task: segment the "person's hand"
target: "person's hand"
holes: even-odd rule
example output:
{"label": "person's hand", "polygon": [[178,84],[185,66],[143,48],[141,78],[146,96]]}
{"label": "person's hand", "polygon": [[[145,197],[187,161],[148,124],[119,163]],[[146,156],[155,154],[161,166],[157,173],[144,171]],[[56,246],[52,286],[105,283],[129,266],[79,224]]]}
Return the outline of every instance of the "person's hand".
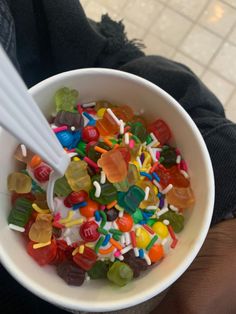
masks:
{"label": "person's hand", "polygon": [[209,232],[206,240],[201,250],[191,266],[175,284],[170,289],[165,297],[156,309],[151,313],[179,314],[236,314],[236,219],[231,219],[223,222],[211,228]]}

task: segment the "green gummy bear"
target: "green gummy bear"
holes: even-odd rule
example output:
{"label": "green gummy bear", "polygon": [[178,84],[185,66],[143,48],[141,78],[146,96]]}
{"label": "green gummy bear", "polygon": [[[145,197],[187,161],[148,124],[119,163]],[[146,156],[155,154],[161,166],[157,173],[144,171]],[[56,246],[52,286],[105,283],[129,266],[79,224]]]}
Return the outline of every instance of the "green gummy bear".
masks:
{"label": "green gummy bear", "polygon": [[55,182],[54,191],[55,194],[60,197],[65,197],[72,192],[72,190],[65,176],[64,176],[60,178]]}
{"label": "green gummy bear", "polygon": [[147,139],[148,133],[146,129],[141,122],[134,122],[136,123],[132,123],[128,124],[131,126],[131,133],[139,138],[139,140],[143,143]]}
{"label": "green gummy bear", "polygon": [[133,271],[126,263],[118,261],[117,261],[113,263],[109,270],[107,274],[107,278],[112,282],[119,286],[124,286],[133,279]]}
{"label": "green gummy bear", "polygon": [[56,110],[58,112],[62,110],[66,111],[73,112],[75,111],[75,107],[77,103],[78,99],[78,91],[70,89],[66,87],[64,87],[56,91],[54,98],[55,98]]}
{"label": "green gummy bear", "polygon": [[85,155],[86,152],[86,145],[88,144],[82,141],[80,141],[77,146],[77,148],[81,150]]}
{"label": "green gummy bear", "polygon": [[144,200],[145,194],[145,192],[139,187],[135,185],[132,185],[126,193],[119,193],[118,198],[118,204],[125,209],[126,212],[132,215],[136,210],[136,208],[138,208],[140,203]]}
{"label": "green gummy bear", "polygon": [[160,157],[165,160],[162,161],[162,163],[166,168],[169,168],[175,165],[176,163],[176,156],[177,158],[176,152],[174,148],[166,146],[168,147],[162,151],[160,156],[162,156]]}
{"label": "green gummy bear", "polygon": [[12,224],[16,225],[20,227],[24,227],[27,223],[28,222],[31,215],[33,209],[32,207],[32,203],[28,200],[24,198],[18,198],[15,203],[8,217],[8,224]]}
{"label": "green gummy bear", "polygon": [[102,279],[107,277],[107,273],[109,268],[109,264],[106,262],[101,261],[97,261],[93,266],[88,272],[88,276],[89,275],[91,279]]}
{"label": "green gummy bear", "polygon": [[175,233],[178,233],[182,231],[184,227],[184,216],[176,213],[170,210],[169,211],[159,217],[160,222],[161,221],[165,220],[165,219],[169,221]]}
{"label": "green gummy bear", "polygon": [[[101,186],[101,194],[99,198],[95,197],[95,188],[92,188],[89,193],[91,199],[101,204],[108,204],[113,201],[117,199],[117,191],[115,187],[110,182],[106,181],[104,184],[100,184]],[[92,178],[92,182],[95,181],[101,182],[100,181],[100,177],[101,176],[97,175]]]}
{"label": "green gummy bear", "polygon": [[133,220],[135,224],[136,224],[143,220],[143,217],[142,212],[138,207],[136,210],[132,215]]}

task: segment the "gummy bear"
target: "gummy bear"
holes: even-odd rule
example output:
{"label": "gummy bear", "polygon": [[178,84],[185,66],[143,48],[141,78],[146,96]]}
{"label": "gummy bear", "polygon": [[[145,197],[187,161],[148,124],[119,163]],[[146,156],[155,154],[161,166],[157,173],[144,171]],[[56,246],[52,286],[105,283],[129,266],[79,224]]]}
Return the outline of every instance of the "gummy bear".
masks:
{"label": "gummy bear", "polygon": [[14,207],[16,200],[20,198],[24,198],[28,200],[32,203],[35,201],[35,195],[33,195],[30,191],[29,193],[19,194],[13,191],[13,193],[11,195],[11,202]]}
{"label": "gummy bear", "polygon": [[182,231],[184,227],[184,216],[176,213],[172,211],[169,210],[169,211],[160,216],[159,219],[160,221],[167,220],[169,221],[175,233],[178,233]]}
{"label": "gummy bear", "polygon": [[84,124],[84,120],[83,115],[82,115],[77,112],[72,112],[60,110],[57,114],[54,121],[54,124],[58,126],[67,125],[65,126],[72,127],[72,125],[75,129],[75,131],[81,130]]}
{"label": "gummy bear", "polygon": [[137,167],[133,164],[129,164],[128,168],[127,179],[130,186],[135,185],[140,179],[140,174],[137,169]]}
{"label": "gummy bear", "polygon": [[120,151],[116,150],[112,150],[108,152],[103,154],[102,154],[101,158],[98,160],[98,164],[100,168],[101,166],[104,172],[105,172],[106,176],[111,183],[114,183],[122,181],[126,178],[127,174],[127,165]]}
{"label": "gummy bear", "polygon": [[156,205],[157,201],[158,200],[155,192],[153,188],[153,184],[151,182],[147,181],[139,181],[137,185],[140,187],[145,191],[146,188],[149,187],[149,194],[147,200],[143,200],[140,204],[139,207],[142,209],[146,208],[147,206]]}
{"label": "gummy bear", "polygon": [[56,109],[57,111],[58,112],[62,110],[67,111],[74,112],[75,109],[74,109],[77,103],[78,97],[78,92],[75,90],[70,90],[69,88],[65,87],[60,89],[55,93],[54,99],[55,98]]}
{"label": "gummy bear", "polygon": [[112,282],[119,286],[124,286],[133,279],[133,272],[129,265],[123,262],[117,261],[114,263],[113,263],[109,270],[107,274],[107,278]]}
{"label": "gummy bear", "polygon": [[125,122],[127,122],[131,120],[134,115],[132,108],[127,105],[123,105],[116,107],[112,108],[113,113],[115,114],[118,119],[122,119]]}
{"label": "gummy bear", "polygon": [[68,168],[67,169],[65,175],[70,186],[73,191],[78,191],[83,190],[88,192],[90,190],[91,186],[91,180],[89,175],[88,174],[87,169],[87,165],[84,161],[80,160],[78,161],[71,161]]}
{"label": "gummy bear", "polygon": [[142,123],[140,122],[136,122],[134,123],[129,123],[127,124],[131,126],[131,128],[130,132],[134,135],[136,135],[142,143],[145,142],[145,141],[147,137],[148,133],[146,129]]}
{"label": "gummy bear", "polygon": [[21,144],[19,145],[18,145],[14,154],[14,156],[17,160],[22,162],[26,164],[29,163],[34,155],[34,153],[29,150],[25,145]]}
{"label": "gummy bear", "polygon": [[169,169],[170,176],[171,174],[170,183],[171,183],[176,187],[185,187],[185,188],[190,186],[190,181],[186,178],[184,176],[179,170],[177,166],[174,166]]}
{"label": "gummy bear", "polygon": [[50,241],[52,236],[52,225],[51,220],[52,222],[52,216],[49,214],[38,214],[35,222],[31,227],[29,233],[29,239],[35,242],[42,242],[44,243]]}
{"label": "gummy bear", "polygon": [[54,193],[58,196],[64,197],[71,193],[72,191],[72,190],[65,176],[64,176],[60,178],[55,182],[54,191]]}
{"label": "gummy bear", "polygon": [[102,279],[107,277],[107,273],[109,268],[109,266],[108,262],[101,261],[97,261],[93,266],[88,272],[88,276],[89,275],[91,279]]}
{"label": "gummy bear", "polygon": [[17,192],[19,194],[29,193],[31,190],[32,185],[32,181],[30,177],[22,173],[18,172],[12,172],[8,177],[8,190]]}
{"label": "gummy bear", "polygon": [[34,203],[39,207],[43,209],[47,209],[49,208],[47,203],[46,194],[45,192],[35,192],[34,195],[35,195],[35,199]]}
{"label": "gummy bear", "polygon": [[140,273],[143,271],[147,270],[148,266],[145,260],[135,256],[133,250],[131,250],[125,254],[124,257],[124,262],[129,265],[133,272],[133,277],[135,278],[139,277]]}
{"label": "gummy bear", "polygon": [[65,262],[61,263],[57,266],[57,273],[68,285],[77,286],[81,286],[83,283],[85,279],[85,271],[77,265],[72,261],[63,261]]}
{"label": "gummy bear", "polygon": [[163,145],[169,141],[171,137],[171,133],[169,128],[166,123],[162,120],[161,119],[157,119],[157,120],[148,126],[148,131],[153,133],[156,137],[158,141],[159,141],[161,145]]}
{"label": "gummy bear", "polygon": [[[86,148],[87,152],[89,158],[95,162],[97,162],[100,157],[101,157],[101,153],[94,150],[94,147],[97,146],[98,146],[106,150],[110,150],[110,146],[109,148],[105,143],[101,142],[91,142],[89,143]],[[90,143],[92,144],[90,145],[89,145]]]}
{"label": "gummy bear", "polygon": [[164,150],[164,146],[160,156],[164,159],[162,162],[163,165],[167,168],[169,168],[175,165],[176,163],[176,157],[177,157],[175,149],[171,147],[167,146]]}
{"label": "gummy bear", "polygon": [[102,136],[105,136],[112,135],[118,132],[119,131],[119,127],[117,123],[116,122],[106,110],[103,116],[103,117],[103,118],[96,121],[96,126],[99,132]]}
{"label": "gummy bear", "polygon": [[57,252],[57,245],[55,240],[52,240],[50,245],[39,248],[34,250],[33,245],[36,244],[32,241],[29,242],[27,246],[27,251],[30,256],[41,266],[42,266],[46,265],[50,263],[55,259]]}
{"label": "gummy bear", "polygon": [[[100,184],[101,188],[101,194],[99,198],[95,197],[95,189],[94,187],[89,191],[90,198],[101,204],[107,204],[117,199],[117,191],[115,187],[107,180],[104,184]],[[99,182],[96,178],[100,178],[98,176],[94,176],[92,180],[95,181],[95,180]]]}
{"label": "gummy bear", "polygon": [[18,226],[23,227],[26,225],[29,220],[33,210],[32,206],[32,202],[26,199],[22,198],[18,198],[15,202],[15,203],[11,210],[8,218],[8,222],[9,224],[13,224]]}
{"label": "gummy bear", "polygon": [[191,187],[183,188],[174,187],[167,193],[166,198],[168,203],[173,205],[179,208],[185,209],[193,206],[195,202],[195,198],[192,190]]}
{"label": "gummy bear", "polygon": [[119,193],[118,196],[118,204],[122,207],[124,208],[127,213],[132,214],[134,213],[136,209],[143,200],[145,196],[145,194],[143,190],[139,187],[135,185],[133,187],[132,185],[126,193]]}
{"label": "gummy bear", "polygon": [[95,263],[97,259],[97,255],[94,250],[93,250],[90,248],[85,246],[84,251],[82,254],[78,253],[77,254],[73,256],[73,261],[79,266],[83,269],[87,271],[88,270],[92,268]]}

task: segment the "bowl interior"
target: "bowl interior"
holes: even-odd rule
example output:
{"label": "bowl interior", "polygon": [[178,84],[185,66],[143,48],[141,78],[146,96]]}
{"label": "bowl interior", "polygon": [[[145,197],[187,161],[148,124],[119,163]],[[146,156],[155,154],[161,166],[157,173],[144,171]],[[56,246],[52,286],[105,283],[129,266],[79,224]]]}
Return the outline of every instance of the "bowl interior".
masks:
{"label": "bowl interior", "polygon": [[54,110],[53,103],[53,94],[59,87],[67,86],[79,90],[81,102],[88,102],[100,99],[105,99],[109,101],[132,106],[135,111],[144,110],[146,118],[151,121],[158,117],[163,118],[169,125],[174,135],[175,140],[189,166],[192,185],[196,198],[196,206],[187,215],[186,225],[182,233],[178,236],[180,240],[176,249],[171,251],[164,261],[147,273],[123,288],[118,288],[101,281],[93,281],[85,284],[81,287],[74,287],[68,286],[56,275],[54,267],[39,267],[26,253],[23,242],[19,234],[8,229],[7,218],[10,208],[9,196],[6,187],[7,177],[9,173],[18,167],[12,156],[18,142],[13,137],[3,130],[0,131],[0,146],[2,154],[0,156],[1,173],[0,180],[0,204],[1,208],[0,227],[0,253],[1,261],[13,276],[27,288],[41,297],[53,303],[67,308],[91,311],[100,311],[113,310],[128,307],[148,299],[164,290],[183,273],[195,257],[201,246],[208,230],[213,208],[214,196],[214,185],[213,174],[209,156],[202,138],[195,125],[183,109],[175,102],[173,98],[157,87],[141,78],[118,71],[101,69],[86,69],[67,72],[43,81],[31,89],[31,93],[43,112],[47,117]]}

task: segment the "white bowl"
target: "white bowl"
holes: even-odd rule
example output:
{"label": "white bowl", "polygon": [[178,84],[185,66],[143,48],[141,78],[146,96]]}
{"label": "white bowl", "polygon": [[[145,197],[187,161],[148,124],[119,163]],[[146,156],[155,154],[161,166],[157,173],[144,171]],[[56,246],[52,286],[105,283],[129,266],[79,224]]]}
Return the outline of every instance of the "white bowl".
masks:
{"label": "white bowl", "polygon": [[68,286],[56,273],[53,266],[41,267],[28,255],[23,244],[22,238],[18,233],[8,229],[7,218],[10,208],[10,200],[6,185],[8,174],[16,169],[16,163],[12,157],[18,142],[4,130],[0,130],[0,164],[1,168],[0,187],[0,253],[1,261],[12,276],[31,292],[44,299],[56,305],[73,310],[98,311],[110,311],[130,307],[146,300],[160,293],[168,287],[188,268],[200,249],[207,234],[212,216],[214,199],[214,181],[212,167],[207,149],[200,133],[194,123],[185,111],[173,98],[160,88],[146,80],[134,75],[115,70],[94,68],[70,71],[52,77],[43,81],[31,88],[30,92],[43,112],[47,117],[54,110],[53,103],[53,96],[56,90],[64,86],[75,88],[80,92],[80,102],[88,102],[101,99],[105,99],[112,102],[129,104],[136,110],[144,109],[146,118],[151,121],[158,117],[163,118],[169,125],[174,135],[175,140],[189,166],[192,185],[196,198],[196,203],[193,209],[188,212],[184,230],[178,235],[179,241],[177,246],[158,266],[153,268],[123,288],[113,286],[106,281],[95,280],[78,287]]}

